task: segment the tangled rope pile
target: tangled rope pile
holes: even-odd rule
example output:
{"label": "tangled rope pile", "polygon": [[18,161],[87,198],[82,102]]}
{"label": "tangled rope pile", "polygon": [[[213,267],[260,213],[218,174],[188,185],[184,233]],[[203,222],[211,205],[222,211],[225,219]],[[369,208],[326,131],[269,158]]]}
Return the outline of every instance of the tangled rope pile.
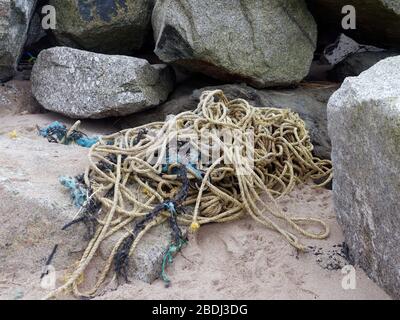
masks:
{"label": "tangled rope pile", "polygon": [[[191,232],[197,231],[201,225],[233,221],[248,215],[268,228],[277,231],[293,246],[302,251],[307,250],[295,234],[314,239],[325,239],[329,234],[329,228],[323,221],[315,218],[293,217],[283,212],[276,201],[292,191],[295,185],[310,180],[324,180],[326,185],[332,178],[332,167],[330,161],[312,157],[313,147],[303,121],[294,113],[288,110],[269,108],[255,108],[242,99],[229,101],[220,90],[203,92],[197,110],[169,117],[165,122],[158,122],[126,130],[101,138],[89,151],[90,165],[85,172],[84,181],[91,195],[90,200],[99,204],[101,210],[96,217],[97,228],[77,267],[63,286],[51,293],[49,298],[71,288],[76,296],[93,297],[115,267],[113,279],[121,275],[126,275],[126,264],[142,237],[152,228],[168,221],[172,231],[171,246],[167,249],[163,265],[163,280],[169,281],[165,273],[165,266],[185,243],[180,226],[186,224]],[[94,287],[87,292],[79,292],[79,281],[99,248],[100,244],[118,231],[124,233],[115,245]],[[222,151],[219,156],[210,161],[197,161],[208,157],[217,149]],[[319,225],[322,232],[316,233],[306,230],[306,225]],[[233,142],[221,134],[225,128],[233,132]],[[178,157],[171,150],[175,140]],[[248,156],[248,149],[252,149],[252,157]],[[197,151],[189,155],[188,149]]]}

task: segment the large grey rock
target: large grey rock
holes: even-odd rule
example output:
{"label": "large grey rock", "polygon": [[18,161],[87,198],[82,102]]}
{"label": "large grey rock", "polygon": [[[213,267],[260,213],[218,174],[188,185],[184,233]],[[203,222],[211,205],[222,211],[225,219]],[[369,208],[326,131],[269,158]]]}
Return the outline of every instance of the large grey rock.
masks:
{"label": "large grey rock", "polygon": [[335,207],[338,219],[343,229],[353,261],[363,267],[369,276],[396,298],[400,298],[400,214],[399,210],[400,182],[400,57],[392,57],[378,63],[358,77],[347,78],[340,89],[331,98],[328,105],[328,125],[333,147],[332,156],[335,173],[333,186]]}
{"label": "large grey rock", "polygon": [[41,52],[32,71],[32,93],[37,100],[44,108],[75,118],[101,118],[111,116],[121,116],[131,114],[159,104],[166,100],[174,85],[174,77],[170,68],[165,65],[150,65],[146,60],[125,56],[115,56],[99,54],[63,47],[56,47]]}
{"label": "large grey rock", "polygon": [[0,82],[7,80],[13,76],[15,70],[20,56],[26,40],[30,21],[32,15],[36,4],[36,0],[1,0],[0,3]]}
{"label": "large grey rock", "polygon": [[115,54],[127,54],[142,47],[143,43],[151,28],[150,22],[152,9],[154,4],[154,0],[106,0],[98,1],[70,0],[50,0],[49,3],[55,7],[57,14],[57,27],[54,31],[55,36],[61,45],[65,45],[97,52]]}
{"label": "large grey rock", "polygon": [[389,57],[400,55],[400,52],[388,51],[384,51],[382,52],[366,52],[356,53],[349,56],[336,66],[333,70],[329,72],[329,76],[331,80],[336,81],[342,82],[346,77],[357,76],[370,68],[378,62]]}
{"label": "large grey rock", "polygon": [[329,99],[333,92],[337,89],[337,85],[327,86],[301,87],[296,89],[278,90],[258,90],[243,84],[241,85],[226,85],[210,87],[210,86],[195,90],[185,85],[178,87],[167,102],[154,109],[143,112],[124,118],[122,121],[123,128],[128,128],[143,125],[150,122],[157,121],[164,121],[169,114],[177,114],[185,111],[194,110],[199,102],[200,94],[206,90],[222,89],[229,99],[242,98],[247,100],[250,104],[260,107],[287,108],[297,112],[305,122],[311,136],[311,140],[314,146],[314,154],[318,157],[325,159],[330,159],[331,155],[331,145],[327,129],[327,118],[326,107]]}
{"label": "large grey rock", "polygon": [[341,23],[345,15],[342,12],[342,8],[347,5],[351,5],[355,7],[356,11],[356,30],[346,30],[346,33],[359,42],[367,44],[371,44],[379,46],[388,47],[400,48],[400,0],[306,0],[306,1],[318,24],[321,33],[335,31],[339,33],[344,32]]}
{"label": "large grey rock", "polygon": [[199,72],[226,81],[243,81],[257,87],[263,87],[287,85],[298,83],[307,75],[316,45],[317,30],[316,25],[303,0],[296,1],[288,0],[258,0],[254,1],[244,0],[225,0],[221,1],[207,0],[202,1],[194,0],[158,0],[153,11],[152,21],[156,43],[155,52],[163,62],[175,63],[193,71]]}

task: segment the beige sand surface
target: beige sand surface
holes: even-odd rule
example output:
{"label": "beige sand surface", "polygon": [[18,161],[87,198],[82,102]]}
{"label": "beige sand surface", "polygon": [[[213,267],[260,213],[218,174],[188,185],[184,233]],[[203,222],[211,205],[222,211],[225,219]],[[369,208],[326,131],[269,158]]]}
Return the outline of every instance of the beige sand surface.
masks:
{"label": "beige sand surface", "polygon": [[[202,227],[197,235],[191,237],[189,244],[175,260],[174,264],[167,270],[173,284],[167,290],[161,280],[151,285],[138,282],[125,285],[103,295],[98,299],[386,299],[390,298],[360,270],[356,268],[356,290],[344,290],[341,285],[344,274],[339,270],[326,270],[316,260],[322,256],[311,253],[297,255],[296,251],[274,232],[266,229],[250,219],[221,225],[217,224]],[[281,201],[282,207],[297,215],[320,216],[328,222],[331,229],[331,237],[323,241],[303,240],[308,245],[322,247],[322,252],[333,251],[333,246],[343,242],[343,236],[334,216],[331,191],[324,189],[313,189],[308,185],[295,190],[292,194]],[[322,260],[328,257],[323,255]]]}

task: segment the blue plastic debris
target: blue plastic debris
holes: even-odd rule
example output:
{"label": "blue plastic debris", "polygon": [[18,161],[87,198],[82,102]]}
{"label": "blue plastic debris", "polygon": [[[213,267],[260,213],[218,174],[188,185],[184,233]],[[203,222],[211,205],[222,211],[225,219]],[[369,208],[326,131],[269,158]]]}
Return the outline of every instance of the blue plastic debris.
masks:
{"label": "blue plastic debris", "polygon": [[59,179],[61,184],[67,188],[70,192],[71,193],[71,197],[75,206],[79,208],[83,206],[87,199],[87,190],[85,186],[84,186],[80,183],[74,178],[63,176]]}
{"label": "blue plastic debris", "polygon": [[78,145],[82,147],[89,148],[91,147],[99,141],[99,137],[88,137],[83,133],[79,131],[75,130],[67,137],[68,132],[67,127],[63,124],[57,121],[56,121],[44,128],[39,128],[39,135],[48,139],[50,142],[61,143],[68,145],[72,143],[76,143]]}
{"label": "blue plastic debris", "polygon": [[91,147],[99,141],[99,138],[97,137],[89,138],[91,137],[82,137],[76,140],[75,139],[75,143],[82,147],[89,148]]}
{"label": "blue plastic debris", "polygon": [[62,140],[65,136],[67,133],[67,129],[65,125],[57,121],[55,121],[48,126],[44,128],[39,129],[39,134],[43,137],[47,138],[51,136],[56,136],[58,140]]}

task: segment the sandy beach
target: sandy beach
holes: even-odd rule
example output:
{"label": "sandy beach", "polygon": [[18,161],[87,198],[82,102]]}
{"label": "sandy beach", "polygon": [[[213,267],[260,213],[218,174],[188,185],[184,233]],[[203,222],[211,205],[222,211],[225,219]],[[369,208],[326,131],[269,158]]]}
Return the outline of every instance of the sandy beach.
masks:
{"label": "sandy beach", "polygon": [[326,263],[329,259],[329,252],[338,251],[336,246],[343,242],[343,237],[334,215],[330,189],[313,189],[309,186],[299,187],[281,202],[282,207],[289,212],[299,215],[319,216],[327,221],[331,229],[331,236],[326,241],[314,241],[304,240],[308,245],[322,248],[323,255],[315,255],[311,252],[307,254],[299,254],[277,234],[259,225],[250,218],[237,222],[219,225],[204,226],[197,235],[191,237],[189,244],[175,260],[174,264],[167,270],[173,284],[167,290],[161,280],[149,285],[138,282],[132,283],[106,293],[97,299],[318,299],[391,299],[388,295],[368,278],[362,270],[356,268],[356,290],[346,290],[342,289],[342,280],[345,275],[339,270],[326,270]]}
{"label": "sandy beach", "polygon": [[[304,243],[312,248],[309,253],[299,254],[278,234],[261,226],[250,218],[231,223],[207,225],[201,228],[197,234],[190,236],[189,244],[176,257],[173,264],[167,269],[172,284],[168,289],[160,279],[150,285],[140,281],[117,285],[113,283],[107,286],[96,299],[253,299],[355,299],[391,299],[388,295],[366,276],[362,270],[356,268],[356,289],[348,290],[342,289],[342,281],[345,276],[339,268],[349,263],[339,255],[344,238],[336,221],[333,209],[331,191],[326,189],[314,189],[307,185],[297,189],[280,202],[283,209],[290,213],[320,217],[327,221],[331,229],[330,237],[326,240],[320,241],[303,239]],[[8,274],[2,274],[0,281],[0,298],[7,299],[30,299],[42,299],[48,292],[39,286],[40,271],[32,274],[17,270]],[[61,284],[64,273],[60,271],[58,278]],[[64,295],[63,299],[73,298]]]}

